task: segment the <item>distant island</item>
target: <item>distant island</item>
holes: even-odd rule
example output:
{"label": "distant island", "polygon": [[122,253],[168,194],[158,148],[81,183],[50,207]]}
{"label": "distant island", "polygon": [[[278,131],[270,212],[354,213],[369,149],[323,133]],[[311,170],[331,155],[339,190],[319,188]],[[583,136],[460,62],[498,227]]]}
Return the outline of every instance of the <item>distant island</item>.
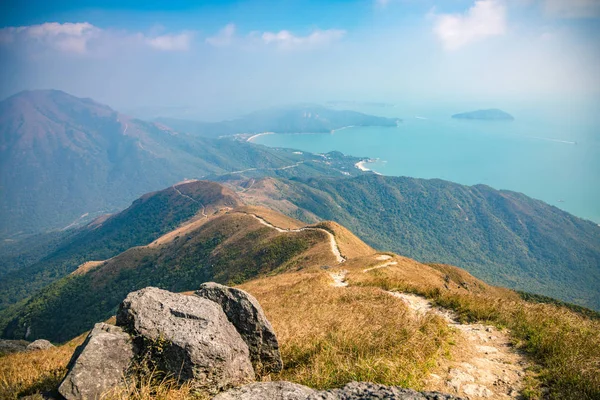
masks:
{"label": "distant island", "polygon": [[479,110],[452,115],[452,118],[460,119],[477,120],[514,120],[514,117],[508,113],[499,109],[488,109],[484,110]]}

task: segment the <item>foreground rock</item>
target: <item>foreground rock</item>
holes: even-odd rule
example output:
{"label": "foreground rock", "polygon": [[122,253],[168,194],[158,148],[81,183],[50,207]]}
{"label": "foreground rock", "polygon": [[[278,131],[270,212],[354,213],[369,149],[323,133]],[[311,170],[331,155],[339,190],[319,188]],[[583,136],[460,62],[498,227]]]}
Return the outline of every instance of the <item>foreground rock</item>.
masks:
{"label": "foreground rock", "polygon": [[213,400],[301,400],[306,400],[309,396],[315,392],[312,388],[285,381],[279,381],[277,382],[262,382],[250,384],[240,388],[234,389],[216,396]]}
{"label": "foreground rock", "polygon": [[52,343],[47,340],[43,339],[38,339],[28,345],[26,349],[29,351],[42,350],[50,349],[51,348],[55,347]]}
{"label": "foreground rock", "polygon": [[460,400],[460,398],[447,394],[436,392],[417,392],[409,389],[405,389],[398,387],[381,385],[365,382],[351,382],[342,388],[327,391],[317,392],[309,396],[306,400],[352,400],[375,399],[402,400]]}
{"label": "foreground rock", "polygon": [[117,325],[121,326],[134,336],[134,341],[142,354],[149,354],[160,370],[170,373],[182,381],[191,381],[196,388],[214,392],[254,380],[254,371],[250,360],[248,347],[234,327],[228,320],[220,306],[214,302],[200,297],[177,294],[151,287],[130,293],[121,305],[117,315]]}
{"label": "foreground rock", "polygon": [[59,393],[68,400],[91,399],[99,399],[104,392],[120,385],[133,358],[134,354],[131,338],[121,328],[103,323],[97,323],[82,345],[77,349],[68,366],[68,373],[59,388]]}
{"label": "foreground rock", "polygon": [[250,294],[242,290],[211,282],[202,284],[199,290],[195,292],[197,296],[208,299],[220,305],[230,321],[241,335],[248,347],[255,371],[262,373],[275,373],[281,371],[283,366],[277,338],[273,329],[258,301]]}
{"label": "foreground rock", "polygon": [[325,391],[316,391],[305,386],[287,382],[265,382],[247,385],[218,395],[212,400],[364,400],[375,399],[398,400],[460,400],[460,398],[437,392],[417,392],[413,390],[364,382],[350,382],[344,388]]}

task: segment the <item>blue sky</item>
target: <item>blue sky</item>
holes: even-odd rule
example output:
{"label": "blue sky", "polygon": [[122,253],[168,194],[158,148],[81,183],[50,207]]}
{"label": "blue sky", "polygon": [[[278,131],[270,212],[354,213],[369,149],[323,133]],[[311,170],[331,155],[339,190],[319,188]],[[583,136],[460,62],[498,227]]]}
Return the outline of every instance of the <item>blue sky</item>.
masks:
{"label": "blue sky", "polygon": [[205,114],[223,115],[229,112],[285,103],[336,99],[377,101],[474,99],[484,102],[494,100],[576,99],[600,96],[600,0],[385,0],[335,1],[291,0],[269,1],[51,1],[5,1],[0,16],[0,60],[3,66],[0,98],[25,89],[56,88],[102,101],[118,108],[183,106],[204,110]]}

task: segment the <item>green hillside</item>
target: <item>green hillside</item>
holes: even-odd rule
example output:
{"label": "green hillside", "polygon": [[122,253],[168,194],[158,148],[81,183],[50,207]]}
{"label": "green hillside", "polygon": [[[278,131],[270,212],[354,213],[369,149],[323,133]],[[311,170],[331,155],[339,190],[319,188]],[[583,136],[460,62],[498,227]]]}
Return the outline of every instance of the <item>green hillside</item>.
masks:
{"label": "green hillside", "polygon": [[[336,221],[352,230],[362,239],[377,249],[391,251],[425,262],[447,263],[460,266],[488,282],[548,296],[600,310],[600,227],[593,223],[573,216],[557,208],[519,193],[495,190],[485,185],[466,186],[445,181],[369,175],[348,179],[280,180],[274,189],[272,182],[254,185],[252,190],[242,193],[246,200],[270,206],[308,221],[313,217]],[[276,207],[284,201],[291,202],[303,211],[292,210],[287,205]]]}

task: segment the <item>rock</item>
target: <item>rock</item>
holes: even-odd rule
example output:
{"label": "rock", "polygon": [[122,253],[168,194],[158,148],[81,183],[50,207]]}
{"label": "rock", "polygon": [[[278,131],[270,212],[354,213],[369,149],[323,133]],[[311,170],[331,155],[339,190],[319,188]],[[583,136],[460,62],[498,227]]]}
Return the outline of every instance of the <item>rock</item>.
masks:
{"label": "rock", "polygon": [[212,400],[306,400],[308,396],[315,392],[313,389],[294,383],[282,381],[276,382],[260,382],[247,385],[220,394]]}
{"label": "rock", "polygon": [[134,354],[131,338],[121,328],[103,323],[97,323],[84,342],[75,352],[68,366],[68,373],[59,388],[59,393],[68,400],[83,399],[97,399],[106,391],[120,385],[133,358]]}
{"label": "rock", "polygon": [[460,400],[460,398],[451,395],[438,392],[417,392],[413,390],[364,382],[352,382],[340,389],[335,389],[327,391],[316,392],[308,396],[307,400],[358,400],[375,399],[398,400]]}
{"label": "rock", "polygon": [[25,351],[27,347],[28,343],[26,341],[18,340],[6,340],[0,339],[0,356],[2,355],[9,354],[17,352]]}
{"label": "rock", "polygon": [[486,398],[493,396],[493,392],[486,387],[482,385],[474,384],[468,384],[463,387],[463,391],[465,395]]}
{"label": "rock", "polygon": [[250,356],[256,372],[261,373],[280,372],[283,366],[277,338],[273,329],[258,301],[250,294],[242,290],[221,285],[213,282],[202,284],[195,294],[200,297],[205,298],[220,304],[227,317],[240,334],[247,345],[250,352]]}
{"label": "rock", "polygon": [[28,345],[27,348],[28,351],[43,350],[49,349],[55,347],[52,343],[47,340],[43,339],[38,339]]}
{"label": "rock", "polygon": [[250,359],[248,347],[233,325],[229,322],[221,307],[217,303],[200,297],[177,294],[151,287],[143,289],[129,294],[121,304],[117,316],[117,325],[123,327],[134,336],[134,342],[141,353],[149,355],[160,370],[170,373],[181,381],[191,381],[194,388],[215,392],[254,380],[255,375]]}

